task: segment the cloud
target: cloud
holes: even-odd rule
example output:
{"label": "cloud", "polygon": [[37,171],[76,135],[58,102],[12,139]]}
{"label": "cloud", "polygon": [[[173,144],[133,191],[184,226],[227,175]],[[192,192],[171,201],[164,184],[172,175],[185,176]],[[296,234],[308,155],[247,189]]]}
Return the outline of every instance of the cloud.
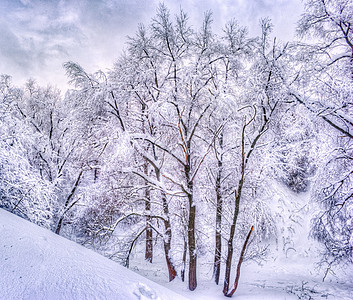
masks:
{"label": "cloud", "polygon": [[[0,28],[0,73],[6,73],[22,78],[35,77],[41,82],[49,81],[58,83],[59,87],[66,87],[66,79],[62,66],[63,62],[70,60],[78,62],[90,72],[94,71],[99,68],[105,69],[111,67],[114,61],[118,57],[125,45],[127,35],[132,35],[136,32],[138,23],[149,24],[156,11],[159,0],[147,1],[141,0],[7,0],[1,0],[0,7],[2,14],[2,20]],[[296,7],[301,0],[255,0],[251,1],[241,0],[196,0],[192,1],[182,0],[165,0],[164,2],[173,14],[178,12],[181,8],[189,14],[191,23],[195,28],[200,28],[205,11],[209,10],[213,11],[214,29],[219,31],[228,19],[237,19],[240,25],[249,27],[250,34],[254,34],[258,29],[259,18],[268,16],[273,19],[275,26],[275,34],[286,36],[293,30],[295,14]]]}
{"label": "cloud", "polygon": [[4,23],[0,30],[0,56],[6,62],[0,65],[0,73],[22,73],[26,76],[51,79],[53,78],[48,70],[52,69],[56,75],[59,71],[63,74],[60,85],[65,85],[64,71],[61,67],[62,63],[69,60],[74,60],[85,66],[91,71],[100,67],[105,68],[112,65],[122,49],[126,40],[126,35],[133,34],[139,22],[147,21],[154,11],[154,5],[152,1],[116,0],[94,1],[82,0],[75,1],[65,0],[56,1],[52,0],[46,1],[42,0],[20,1],[5,0],[0,6],[4,14]]}
{"label": "cloud", "polygon": [[6,24],[0,24],[1,29],[0,40],[0,47],[1,51],[0,53],[2,62],[11,65],[13,64],[15,68],[18,67],[23,67],[27,69],[31,67],[32,58],[32,54],[29,48],[31,47],[25,47],[18,37],[12,32]]}
{"label": "cloud", "polygon": [[82,37],[82,34],[75,24],[76,19],[69,12],[58,9],[54,2],[38,1],[22,1],[19,3],[5,6],[5,16],[0,27],[0,56],[3,62],[0,67],[0,72],[22,77],[44,77],[43,74],[48,75],[47,70],[53,67],[57,67],[57,60],[65,61],[69,59],[71,49],[75,48]]}
{"label": "cloud", "polygon": [[31,0],[20,0],[21,3],[25,6],[29,5],[31,2]]}

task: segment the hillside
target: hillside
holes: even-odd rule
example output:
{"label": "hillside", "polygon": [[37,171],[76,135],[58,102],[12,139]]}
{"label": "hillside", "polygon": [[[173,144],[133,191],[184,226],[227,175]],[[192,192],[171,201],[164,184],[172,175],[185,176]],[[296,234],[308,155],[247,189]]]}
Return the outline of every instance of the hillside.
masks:
{"label": "hillside", "polygon": [[15,299],[115,299],[123,300],[138,299],[144,300],[153,299],[183,299],[183,297],[133,272],[94,252],[50,232],[1,209],[0,210],[0,299],[8,300]]}

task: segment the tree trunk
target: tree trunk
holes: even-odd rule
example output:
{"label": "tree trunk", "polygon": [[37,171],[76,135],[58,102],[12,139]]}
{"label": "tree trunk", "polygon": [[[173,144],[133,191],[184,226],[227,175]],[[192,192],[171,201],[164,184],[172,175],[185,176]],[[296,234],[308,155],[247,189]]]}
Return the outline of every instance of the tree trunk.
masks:
{"label": "tree trunk", "polygon": [[254,228],[254,226],[252,226],[248,234],[243,246],[239,259],[237,267],[236,276],[234,284],[234,288],[229,293],[224,296],[228,297],[232,297],[236,290],[237,289],[240,276],[240,270],[241,266],[247,245],[250,238],[252,232]]}
{"label": "tree trunk", "polygon": [[[174,265],[170,257],[171,242],[172,238],[172,233],[170,219],[169,208],[165,191],[161,191],[162,204],[164,216],[164,228],[165,226],[164,232],[163,241],[165,256],[166,261],[169,275],[169,281],[171,281],[176,277],[177,273]],[[160,169],[159,169],[155,166],[154,165],[154,170],[156,175],[156,179],[160,182],[161,180],[161,176]]]}
{"label": "tree trunk", "polygon": [[145,202],[146,210],[146,215],[147,213],[146,220],[146,239],[145,256],[145,260],[146,260],[151,263],[152,263],[153,257],[153,238],[152,229],[150,224],[151,220],[150,211],[150,201],[145,200],[147,201]]}
{"label": "tree trunk", "polygon": [[227,257],[226,262],[226,266],[224,282],[223,293],[225,295],[229,294],[228,293],[230,278],[232,260],[233,252],[233,243],[235,231],[237,220],[238,214],[239,216],[240,201],[240,197],[239,193],[236,197],[235,212],[234,210],[233,221],[231,227],[230,235],[228,241]]}
{"label": "tree trunk", "polygon": [[[146,183],[145,194],[145,202],[146,222],[146,235],[145,256],[145,260],[151,263],[152,263],[153,255],[153,237],[151,224],[151,207],[150,192],[147,181]],[[148,164],[149,163],[145,162],[144,167],[144,172],[147,177],[148,175]]]}
{"label": "tree trunk", "polygon": [[[152,263],[153,257],[153,236],[151,224],[151,204],[149,184],[148,183],[146,179],[145,182],[145,202],[146,224],[146,229],[145,252],[145,260],[151,263]],[[147,106],[144,102],[141,102],[142,120],[142,131],[145,135],[148,130],[145,118]],[[147,177],[149,176],[149,172],[148,163],[147,159],[145,157],[145,161],[143,165],[143,168],[145,176]]]}
{"label": "tree trunk", "polygon": [[189,200],[190,203],[191,201],[189,215],[188,229],[188,233],[189,255],[189,289],[192,291],[196,289],[197,285],[197,257],[196,250],[195,229],[195,224],[196,208],[194,204],[192,202],[192,195]]}
{"label": "tree trunk", "polygon": [[235,206],[229,239],[228,240],[228,247],[226,263],[225,277],[224,280],[223,294],[226,295],[228,294],[229,285],[231,268],[233,252],[233,243],[235,231],[237,220],[239,214],[240,206],[240,201],[244,180],[246,164],[250,155],[252,151],[251,149],[246,158],[245,153],[245,131],[247,124],[244,124],[242,131],[242,152],[241,177],[238,184],[238,188],[235,192]]}
{"label": "tree trunk", "polygon": [[171,281],[176,277],[177,273],[173,264],[170,258],[170,252],[169,254],[171,247],[171,230],[169,222],[165,222],[165,228],[164,247],[165,255],[168,271],[169,277],[169,281]]}
{"label": "tree trunk", "polygon": [[[218,160],[218,171],[216,179],[216,220],[215,243],[215,253],[214,260],[213,277],[217,286],[219,283],[220,272],[221,262],[222,240],[221,233],[222,219],[223,201],[221,193],[221,189],[222,167],[223,163],[222,158],[222,153]],[[223,149],[223,132],[221,132],[219,141],[221,152]]]}
{"label": "tree trunk", "polygon": [[216,284],[218,285],[219,283],[220,272],[221,260],[222,243],[221,236],[221,231],[222,211],[222,200],[221,196],[217,193],[217,204],[216,219],[216,223],[215,244],[215,248],[214,265],[213,276]]}
{"label": "tree trunk", "polygon": [[184,240],[184,246],[182,262],[181,279],[183,283],[185,280],[185,274],[186,264],[187,248],[187,240],[185,235]]}
{"label": "tree trunk", "polygon": [[[170,254],[172,235],[170,220],[169,213],[169,209],[165,192],[163,190],[161,193],[164,216],[165,222],[164,220],[165,231],[163,239],[164,245],[165,257],[167,265],[169,276],[169,281],[171,281],[176,277],[177,273],[174,265],[172,261],[171,262]],[[160,180],[159,173],[157,173],[157,180]]]}
{"label": "tree trunk", "polygon": [[81,177],[83,173],[83,171],[81,170],[71,191],[64,205],[64,210],[62,214],[59,219],[57,226],[55,230],[55,233],[59,235],[62,227],[64,218],[66,213],[70,210],[77,201],[76,201],[70,205],[70,201],[74,195],[77,188],[80,182]]}
{"label": "tree trunk", "polygon": [[245,170],[250,157],[258,141],[262,135],[265,131],[265,128],[268,120],[265,116],[264,122],[259,132],[256,136],[252,142],[249,150],[246,155],[245,148],[245,130],[248,125],[255,119],[256,112],[254,116],[248,123],[245,123],[242,129],[242,143],[241,147],[242,153],[241,173],[241,177],[238,184],[238,188],[235,192],[235,208],[233,216],[233,221],[231,227],[230,235],[228,241],[228,247],[226,263],[226,268],[224,282],[223,294],[226,296],[228,293],[230,277],[231,267],[233,252],[233,242],[237,220],[239,214],[240,206],[240,202],[245,175]]}
{"label": "tree trunk", "polygon": [[189,257],[189,290],[194,291],[197,286],[197,257],[196,248],[195,229],[196,207],[194,202],[193,195],[193,183],[190,179],[190,157],[188,154],[187,159],[187,163],[185,166],[185,174],[187,181],[187,186],[188,190],[186,191],[189,204],[188,228],[188,235]]}

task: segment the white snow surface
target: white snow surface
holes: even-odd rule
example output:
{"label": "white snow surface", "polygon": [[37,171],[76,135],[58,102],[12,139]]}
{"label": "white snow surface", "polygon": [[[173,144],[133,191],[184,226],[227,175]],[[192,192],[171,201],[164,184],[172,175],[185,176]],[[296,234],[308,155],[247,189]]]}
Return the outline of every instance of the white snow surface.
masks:
{"label": "white snow surface", "polygon": [[[308,299],[353,300],[353,268],[352,264],[337,266],[329,273],[323,283],[323,277],[327,268],[319,268],[321,245],[309,237],[312,217],[315,213],[315,204],[310,199],[310,192],[302,193],[295,193],[279,183],[272,183],[271,188],[271,209],[277,221],[278,231],[278,242],[270,246],[271,251],[264,261],[257,263],[253,261],[245,261],[242,265],[238,288],[232,298],[236,300],[255,300]],[[166,270],[160,257],[160,263],[156,262],[152,265],[140,259],[131,260],[130,265],[132,270],[189,298],[195,300],[217,300],[226,299],[222,293],[223,285],[224,265],[222,265],[220,282],[217,286],[212,279],[212,267],[213,257],[198,257],[198,288],[192,292],[187,289],[187,282],[183,282],[177,277],[173,282],[168,283]],[[235,268],[238,257],[235,254],[232,270],[231,286],[234,282]]]}
{"label": "white snow surface", "polygon": [[38,226],[20,218],[0,208],[0,299],[8,300],[17,299],[44,299],[48,300],[61,299],[117,299],[121,300],[128,299],[151,300],[178,299],[185,299],[184,297],[141,276],[94,252]]}
{"label": "white snow surface", "polygon": [[[0,300],[25,299],[46,299],[50,300],[63,299],[114,299],[167,300],[180,299],[205,300],[226,299],[222,293],[224,266],[222,266],[220,284],[216,285],[212,279],[212,257],[198,257],[198,288],[192,292],[188,290],[187,284],[178,278],[168,283],[168,276],[163,256],[155,255],[153,264],[147,263],[136,249],[133,254],[133,258],[130,262],[131,269],[141,275],[139,275],[96,253],[5,211],[0,208]],[[322,279],[326,270],[318,268],[320,245],[308,237],[311,217],[315,210],[310,201],[309,193],[297,194],[280,185],[272,185],[271,207],[277,218],[279,230],[277,244],[273,245],[270,255],[260,265],[252,261],[245,261],[242,266],[239,287],[232,298],[237,300],[314,299],[353,300],[353,269],[351,264],[335,268],[334,272],[330,272],[323,283]],[[231,274],[234,280],[234,266]]]}

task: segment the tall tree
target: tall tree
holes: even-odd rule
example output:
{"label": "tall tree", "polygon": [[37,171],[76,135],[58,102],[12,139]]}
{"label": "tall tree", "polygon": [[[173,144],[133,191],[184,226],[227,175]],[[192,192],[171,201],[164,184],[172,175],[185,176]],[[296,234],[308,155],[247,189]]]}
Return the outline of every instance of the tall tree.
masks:
{"label": "tall tree", "polygon": [[[314,191],[315,198],[319,200],[322,206],[322,210],[314,220],[315,227],[312,234],[324,243],[326,251],[324,261],[330,270],[333,264],[347,259],[351,261],[353,249],[351,238],[352,230],[352,215],[349,208],[353,206],[352,197],[352,166],[353,124],[352,120],[353,108],[351,97],[353,89],[353,25],[352,21],[353,9],[350,1],[313,0],[306,2],[306,10],[299,22],[298,32],[305,42],[300,48],[301,58],[310,58],[311,63],[300,61],[302,70],[299,74],[300,83],[292,92],[294,99],[305,107],[315,116],[322,120],[321,127],[326,128],[332,138],[328,139],[322,130],[322,137],[318,136],[322,150],[326,152],[327,161],[321,161],[321,166],[318,171],[321,181],[316,183],[317,187]],[[307,38],[313,36],[317,39],[315,43],[310,42]]]}
{"label": "tall tree", "polygon": [[232,261],[234,250],[234,241],[237,223],[239,218],[241,201],[244,197],[244,189],[248,181],[250,180],[248,170],[251,165],[253,153],[257,150],[259,143],[264,137],[274,119],[278,117],[279,108],[288,100],[288,91],[285,84],[288,76],[286,65],[288,58],[288,45],[277,45],[275,39],[272,44],[269,36],[272,29],[272,25],[269,19],[262,19],[261,24],[262,34],[257,43],[257,55],[254,63],[249,70],[250,85],[244,85],[245,88],[243,92],[246,98],[239,98],[238,121],[241,125],[238,129],[238,146],[239,152],[238,156],[240,167],[238,171],[238,182],[234,190],[234,195],[235,199],[230,228],[229,236],[227,240],[227,251],[223,292],[225,296],[229,296],[233,293],[229,289]]}

